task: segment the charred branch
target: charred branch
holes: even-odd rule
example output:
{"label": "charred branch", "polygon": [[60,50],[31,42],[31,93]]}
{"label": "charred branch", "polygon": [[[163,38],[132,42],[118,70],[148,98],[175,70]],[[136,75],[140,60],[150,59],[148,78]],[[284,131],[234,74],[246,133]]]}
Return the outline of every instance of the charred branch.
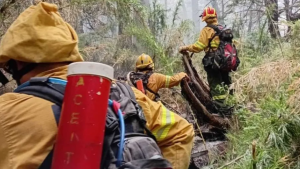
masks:
{"label": "charred branch", "polygon": [[184,53],[183,56],[183,61],[185,69],[190,78],[190,79],[189,83],[185,78],[182,82],[182,92],[183,94],[189,102],[194,110],[197,117],[198,122],[200,123],[205,121],[205,122],[218,127],[223,128],[227,128],[229,124],[228,125],[228,120],[218,115],[212,113],[216,113],[216,109],[215,111],[212,100],[209,93],[209,89],[208,87],[199,76],[196,71],[192,64],[190,57],[188,53]]}

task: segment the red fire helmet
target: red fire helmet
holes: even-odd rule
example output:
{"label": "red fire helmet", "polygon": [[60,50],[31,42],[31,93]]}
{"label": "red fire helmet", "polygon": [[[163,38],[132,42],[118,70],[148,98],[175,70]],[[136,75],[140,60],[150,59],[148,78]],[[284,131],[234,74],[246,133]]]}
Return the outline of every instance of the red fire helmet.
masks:
{"label": "red fire helmet", "polygon": [[202,21],[206,21],[208,18],[212,18],[217,17],[217,13],[215,9],[211,7],[206,7],[203,12],[200,16],[201,18],[202,16]]}

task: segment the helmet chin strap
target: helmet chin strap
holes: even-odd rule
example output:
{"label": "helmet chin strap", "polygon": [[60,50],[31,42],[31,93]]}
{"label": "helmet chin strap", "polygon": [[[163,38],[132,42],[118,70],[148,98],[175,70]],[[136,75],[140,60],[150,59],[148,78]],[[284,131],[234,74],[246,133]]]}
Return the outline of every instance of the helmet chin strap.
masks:
{"label": "helmet chin strap", "polygon": [[153,71],[154,69],[155,68],[150,66],[153,64],[153,63],[149,65],[145,68],[141,69],[136,69],[136,72],[140,72],[149,71]]}
{"label": "helmet chin strap", "polygon": [[33,70],[37,65],[36,63],[30,63],[23,67],[19,70],[17,64],[18,63],[14,60],[10,60],[7,64],[8,68],[6,71],[11,74],[12,74],[13,79],[16,80],[18,87],[21,83],[21,81],[20,81],[23,76]]}

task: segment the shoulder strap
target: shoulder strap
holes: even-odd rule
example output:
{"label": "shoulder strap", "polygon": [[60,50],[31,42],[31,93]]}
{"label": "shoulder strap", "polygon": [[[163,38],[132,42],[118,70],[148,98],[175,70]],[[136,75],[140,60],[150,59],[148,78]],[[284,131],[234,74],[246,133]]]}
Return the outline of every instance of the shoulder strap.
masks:
{"label": "shoulder strap", "polygon": [[[65,86],[63,85],[57,84],[53,84],[48,82],[48,78],[42,77],[34,77],[36,78],[31,78],[29,81],[29,85],[19,89],[18,89],[13,92],[20,93],[21,93],[35,96],[49,101],[53,103],[60,108],[58,109],[60,110],[61,106],[62,106],[65,89]],[[60,113],[60,111],[54,111],[53,110],[55,118],[57,124],[59,123]]]}
{"label": "shoulder strap", "polygon": [[[116,129],[118,128],[118,124],[115,116],[113,112],[109,110],[107,112],[106,124],[105,135],[105,139],[103,140],[103,144],[101,164],[100,169],[104,169],[108,168],[110,164],[115,158],[114,154],[111,148],[110,148],[112,144],[116,134]],[[111,120],[108,120],[109,119]]]}
{"label": "shoulder strap", "polygon": [[65,90],[65,86],[58,84],[53,84],[48,82],[48,78],[40,77],[36,77],[38,78],[31,78],[29,82],[30,83],[29,85],[15,91],[17,93],[21,93],[35,96],[49,101],[61,107],[62,105]]}
{"label": "shoulder strap", "polygon": [[116,83],[117,85],[127,97],[131,98],[132,100],[136,101],[135,95],[134,94],[131,88],[128,84],[120,82],[121,81],[117,81]]}
{"label": "shoulder strap", "polygon": [[145,78],[148,82],[149,77],[153,74],[153,71],[150,71],[145,74]]}
{"label": "shoulder strap", "polygon": [[[51,107],[55,110],[53,112],[54,114],[57,125],[59,123],[60,113],[64,95],[65,90],[65,86],[64,85],[56,84],[52,84],[48,82],[48,78],[40,77],[36,78],[31,78],[29,82],[29,85],[24,87],[20,89],[15,90],[14,92],[19,93],[21,93],[35,96],[49,101],[53,103],[59,107]],[[39,168],[40,169],[50,169],[51,167],[52,160],[53,154],[53,149],[52,149],[43,162]]]}
{"label": "shoulder strap", "polygon": [[213,29],[215,30],[213,31],[215,31],[217,35],[221,33],[221,31],[217,25],[210,24],[205,27],[209,27]]}
{"label": "shoulder strap", "polygon": [[[160,95],[152,90],[148,87],[148,80],[153,73],[151,70],[150,72],[146,73],[145,76],[145,84],[144,88],[151,93],[155,95],[155,100],[159,99],[160,97]],[[144,79],[143,80],[144,82]]]}
{"label": "shoulder strap", "polygon": [[155,100],[159,99],[160,97],[160,95],[149,88],[147,87],[149,86],[146,86],[146,90],[155,95]]}
{"label": "shoulder strap", "polygon": [[219,29],[217,25],[210,24],[205,27],[209,27],[213,29],[214,29],[215,33],[216,32],[213,36],[209,41],[208,46],[209,44],[209,49],[211,49],[211,43],[212,41],[215,37],[220,35],[221,34],[221,30]]}
{"label": "shoulder strap", "polygon": [[120,82],[116,82],[116,83],[118,86],[127,97],[131,98],[131,100],[135,106],[136,110],[137,110],[137,114],[139,118],[139,122],[140,124],[144,129],[147,135],[156,141],[156,139],[154,135],[152,133],[147,127],[146,124],[146,120],[143,113],[142,109],[139,105],[136,100],[136,98],[131,88],[128,84]]}

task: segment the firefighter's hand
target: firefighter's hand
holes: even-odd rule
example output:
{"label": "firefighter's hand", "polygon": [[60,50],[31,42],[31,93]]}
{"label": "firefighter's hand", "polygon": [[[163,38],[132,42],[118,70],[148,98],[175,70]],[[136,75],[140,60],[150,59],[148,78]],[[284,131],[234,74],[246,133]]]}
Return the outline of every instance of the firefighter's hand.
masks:
{"label": "firefighter's hand", "polygon": [[240,43],[236,40],[234,40],[232,41],[235,46],[238,46],[239,44]]}
{"label": "firefighter's hand", "polygon": [[187,82],[190,82],[190,77],[187,75],[183,78],[186,79]]}
{"label": "firefighter's hand", "polygon": [[179,52],[182,53],[186,53],[188,48],[188,46],[182,46],[179,48]]}

